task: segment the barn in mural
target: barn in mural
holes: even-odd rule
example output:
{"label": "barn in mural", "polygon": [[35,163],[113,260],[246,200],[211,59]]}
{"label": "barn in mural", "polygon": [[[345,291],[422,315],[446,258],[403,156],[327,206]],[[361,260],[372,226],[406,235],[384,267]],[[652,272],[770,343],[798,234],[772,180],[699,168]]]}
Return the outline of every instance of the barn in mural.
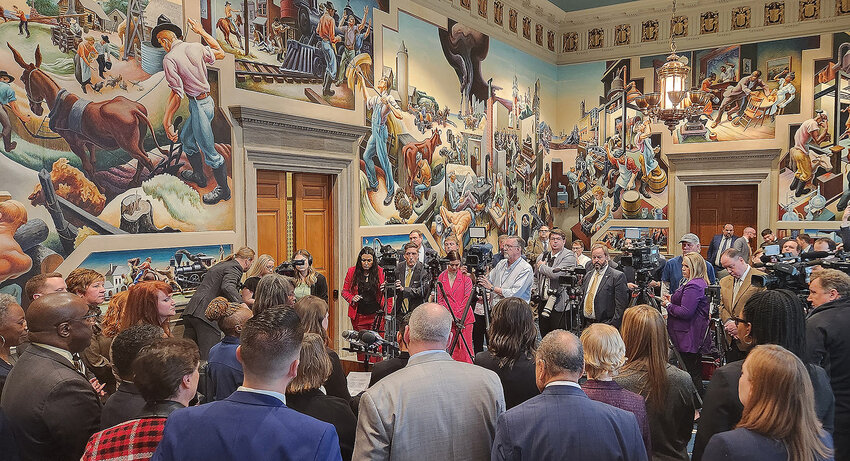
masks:
{"label": "barn in mural", "polygon": [[[62,0],[57,3],[37,2],[22,12],[28,19],[25,30],[20,20],[8,19],[0,24],[0,63],[0,93],[4,105],[2,154],[0,162],[0,290],[18,295],[29,276],[54,269],[89,236],[217,230],[232,230],[234,221],[231,128],[219,105],[221,89],[217,72],[210,66],[226,56],[214,38],[205,33],[199,22],[183,20],[182,5],[165,0],[150,0],[143,9],[139,2],[105,2]],[[190,68],[187,60],[196,55],[204,64]],[[137,14],[108,16],[114,11],[133,11]],[[10,15],[15,7],[4,2],[4,11]],[[210,46],[196,43],[201,36]]]}

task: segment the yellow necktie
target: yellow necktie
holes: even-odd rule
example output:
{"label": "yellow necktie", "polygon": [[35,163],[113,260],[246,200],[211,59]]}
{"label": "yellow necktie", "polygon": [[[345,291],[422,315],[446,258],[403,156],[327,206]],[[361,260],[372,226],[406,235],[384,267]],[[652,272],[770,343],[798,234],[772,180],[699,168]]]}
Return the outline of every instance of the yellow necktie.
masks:
{"label": "yellow necktie", "polygon": [[[406,272],[404,287],[409,287],[411,281],[412,273],[412,269],[408,269]],[[402,303],[403,311],[401,312],[405,313],[409,312],[409,300],[405,298]]]}
{"label": "yellow necktie", "polygon": [[593,303],[600,276],[598,271],[594,271],[594,277],[591,283],[588,291],[585,295],[584,306],[584,316],[589,318],[593,318]]}

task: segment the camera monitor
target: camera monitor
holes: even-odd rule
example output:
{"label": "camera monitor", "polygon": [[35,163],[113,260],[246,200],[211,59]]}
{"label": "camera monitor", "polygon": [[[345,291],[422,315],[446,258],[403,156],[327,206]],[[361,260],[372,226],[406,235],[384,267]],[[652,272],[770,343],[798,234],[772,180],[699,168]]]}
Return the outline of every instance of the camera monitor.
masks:
{"label": "camera monitor", "polygon": [[768,245],[764,247],[764,255],[767,256],[772,256],[779,255],[780,253],[780,245],[776,244],[772,244],[774,245]]}
{"label": "camera monitor", "polygon": [[485,227],[481,226],[475,227],[468,227],[468,235],[470,239],[477,238],[486,238],[486,231]]}
{"label": "camera monitor", "polygon": [[641,238],[640,232],[640,228],[625,228],[624,231],[624,238],[628,239],[632,239],[633,241],[638,240]]}

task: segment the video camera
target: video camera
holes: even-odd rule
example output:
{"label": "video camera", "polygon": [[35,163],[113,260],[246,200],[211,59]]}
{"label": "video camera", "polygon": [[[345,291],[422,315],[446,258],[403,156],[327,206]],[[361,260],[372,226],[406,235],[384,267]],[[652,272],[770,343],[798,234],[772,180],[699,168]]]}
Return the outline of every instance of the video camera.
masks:
{"label": "video camera", "polygon": [[[580,283],[587,271],[585,266],[576,266],[559,272],[559,283],[561,287],[567,286],[572,287],[580,287]],[[553,289],[549,291],[552,293]]]}
{"label": "video camera", "polygon": [[283,261],[275,270],[276,273],[289,277],[296,277],[297,266],[303,266],[307,261],[303,259],[298,260]]}
{"label": "video camera", "polygon": [[788,289],[803,294],[808,294],[808,278],[811,273],[812,267],[819,265],[826,267],[831,266],[833,262],[837,262],[843,259],[832,259],[836,257],[836,252],[814,251],[805,253],[799,256],[795,256],[788,253],[779,254],[774,251],[768,251],[769,247],[765,247],[765,254],[760,258],[764,264],[763,270],[767,273],[762,276],[752,275],[752,284],[759,287],[764,287],[768,289]]}
{"label": "video camera", "polygon": [[378,258],[378,264],[383,270],[386,285],[394,285],[397,279],[396,269],[400,260],[399,252],[390,245],[383,245],[380,249],[380,254]]}
{"label": "video camera", "polygon": [[464,251],[465,258],[464,263],[470,271],[474,272],[477,277],[483,276],[486,272],[492,261],[492,245],[488,243],[483,244],[470,244]]}
{"label": "video camera", "polygon": [[624,266],[634,267],[636,273],[648,273],[654,271],[658,266],[660,259],[659,246],[651,243],[651,238],[644,241],[639,240],[631,247],[623,250],[629,253],[621,256],[620,262]]}

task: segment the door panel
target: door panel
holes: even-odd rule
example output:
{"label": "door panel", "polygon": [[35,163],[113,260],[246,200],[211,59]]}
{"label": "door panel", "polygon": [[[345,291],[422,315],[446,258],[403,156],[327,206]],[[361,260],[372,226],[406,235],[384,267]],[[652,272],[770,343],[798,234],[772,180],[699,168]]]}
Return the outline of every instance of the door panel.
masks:
{"label": "door panel", "polygon": [[699,237],[702,244],[702,256],[706,256],[708,247],[714,235],[721,233],[722,226],[727,223],[731,223],[735,228],[735,234],[740,236],[746,226],[756,227],[757,223],[756,207],[758,202],[758,190],[756,185],[737,185],[735,186],[695,186],[690,189],[691,202],[690,206],[691,216],[690,230]]}
{"label": "door panel", "polygon": [[285,242],[287,223],[286,178],[286,173],[277,171],[257,171],[257,198],[258,254],[268,254],[275,258],[276,265],[287,259],[287,250]]}

